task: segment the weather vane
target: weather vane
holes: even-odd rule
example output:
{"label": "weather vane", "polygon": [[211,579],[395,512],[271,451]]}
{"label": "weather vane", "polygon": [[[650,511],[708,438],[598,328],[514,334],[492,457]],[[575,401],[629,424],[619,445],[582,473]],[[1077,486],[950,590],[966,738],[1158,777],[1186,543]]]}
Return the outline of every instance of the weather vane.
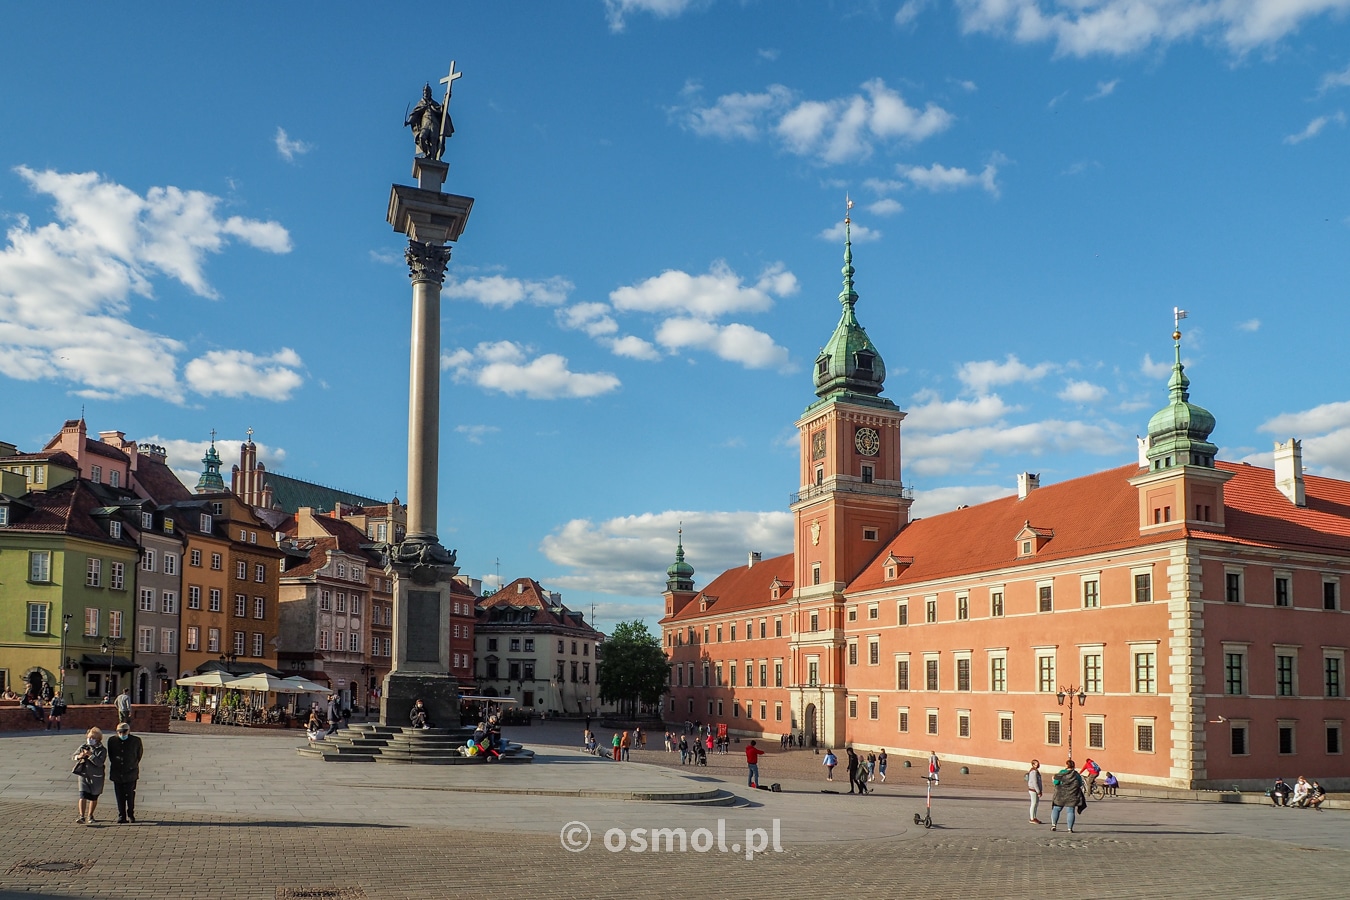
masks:
{"label": "weather vane", "polygon": [[1174,333],[1173,335],[1174,341],[1180,341],[1181,335],[1179,324],[1181,320],[1187,318],[1187,311],[1174,306]]}

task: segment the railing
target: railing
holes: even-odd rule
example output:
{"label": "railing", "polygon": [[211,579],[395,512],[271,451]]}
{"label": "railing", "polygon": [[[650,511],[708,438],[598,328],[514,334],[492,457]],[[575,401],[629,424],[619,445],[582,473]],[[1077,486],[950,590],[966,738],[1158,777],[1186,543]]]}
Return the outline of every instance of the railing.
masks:
{"label": "railing", "polygon": [[881,496],[895,496],[912,501],[915,495],[913,486],[897,486],[893,483],[834,480],[827,484],[810,486],[804,490],[789,495],[790,505],[830,493],[844,493],[865,494]]}

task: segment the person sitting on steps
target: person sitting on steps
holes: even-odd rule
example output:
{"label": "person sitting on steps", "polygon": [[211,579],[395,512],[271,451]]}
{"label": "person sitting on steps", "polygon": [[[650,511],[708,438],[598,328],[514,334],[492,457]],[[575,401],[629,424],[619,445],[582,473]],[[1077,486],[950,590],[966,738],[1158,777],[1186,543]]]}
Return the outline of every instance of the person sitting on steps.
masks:
{"label": "person sitting on steps", "polygon": [[420,698],[416,700],[414,705],[410,712],[410,719],[412,728],[424,730],[431,728],[428,717],[428,713],[423,702]]}

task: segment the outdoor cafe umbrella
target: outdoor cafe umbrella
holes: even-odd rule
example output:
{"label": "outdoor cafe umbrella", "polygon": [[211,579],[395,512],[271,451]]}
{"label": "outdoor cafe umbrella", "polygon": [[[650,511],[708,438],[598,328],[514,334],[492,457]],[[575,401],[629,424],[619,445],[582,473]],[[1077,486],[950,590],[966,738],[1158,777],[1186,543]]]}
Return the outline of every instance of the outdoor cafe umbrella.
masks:
{"label": "outdoor cafe umbrella", "polygon": [[300,693],[327,693],[331,692],[331,688],[307,679],[302,676],[293,676],[282,680],[283,682],[300,688]]}
{"label": "outdoor cafe umbrella", "polygon": [[273,692],[285,694],[305,693],[309,689],[299,686],[296,682],[290,681],[265,673],[258,673],[229,680],[225,685],[228,689],[237,690],[263,692]]}
{"label": "outdoor cafe umbrella", "polygon": [[201,675],[189,676],[177,680],[175,685],[189,687],[211,687],[218,688],[223,687],[230,683],[236,677],[221,671],[211,671]]}

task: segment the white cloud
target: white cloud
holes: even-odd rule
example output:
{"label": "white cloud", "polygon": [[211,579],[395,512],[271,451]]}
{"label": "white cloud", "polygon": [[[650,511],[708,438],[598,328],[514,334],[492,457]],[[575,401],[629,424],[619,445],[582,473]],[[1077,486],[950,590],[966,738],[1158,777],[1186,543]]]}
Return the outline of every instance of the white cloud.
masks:
{"label": "white cloud", "polygon": [[500,432],[500,428],[497,426],[477,424],[478,425],[458,425],[455,429],[456,433],[463,434],[470,443],[478,444],[482,444],[485,437]]}
{"label": "white cloud", "polygon": [[[210,446],[210,440],[193,441],[152,435],[138,439],[138,442],[158,445],[164,447],[167,455],[166,460],[172,472],[190,489],[195,488],[204,468],[202,461]],[[258,461],[264,464],[270,472],[284,468],[286,453],[284,449],[266,444],[255,439],[254,443]],[[240,451],[243,441],[216,438],[215,447],[223,462],[223,476],[229,486],[229,467],[240,459]]]}
{"label": "white cloud", "polygon": [[1068,402],[1083,405],[1095,404],[1107,396],[1108,392],[1105,387],[1081,380],[1070,379],[1066,383],[1065,388],[1059,392],[1058,397]]}
{"label": "white cloud", "polygon": [[1141,363],[1140,370],[1147,377],[1151,379],[1169,378],[1172,371],[1173,363],[1165,361],[1154,361],[1149,353],[1146,353]]}
{"label": "white cloud", "polygon": [[1305,22],[1329,14],[1341,14],[1350,9],[1350,0],[957,0],[962,30],[1003,36],[1018,43],[1053,42],[1056,54],[1083,57],[1095,54],[1129,55],[1153,46],[1197,39],[1219,41],[1236,53],[1277,42],[1297,31]]}
{"label": "white cloud", "polygon": [[624,31],[626,27],[626,18],[629,14],[640,12],[649,14],[660,19],[668,19],[677,17],[694,4],[695,0],[605,0],[607,20],[611,31],[616,33]]}
{"label": "white cloud", "polygon": [[696,318],[668,318],[658,326],[655,336],[656,343],[672,351],[699,349],[708,351],[722,359],[739,363],[748,368],[785,368],[788,363],[788,351],[775,343],[772,337],[750,326],[736,323],[723,325]]}
{"label": "white cloud", "polygon": [[1323,404],[1304,411],[1277,415],[1258,426],[1258,430],[1280,436],[1297,436],[1305,434],[1322,434],[1345,428],[1350,428],[1350,400]]}
{"label": "white cloud", "polygon": [[894,24],[898,27],[904,27],[912,24],[927,5],[927,0],[906,0],[895,13]]}
{"label": "white cloud", "polygon": [[957,377],[969,388],[979,394],[985,393],[992,387],[1005,384],[1035,381],[1054,371],[1057,367],[1053,363],[1043,362],[1033,366],[1028,366],[1021,362],[1016,355],[1009,354],[1003,362],[992,360],[974,361],[963,363],[958,370]]}
{"label": "white cloud", "polygon": [[756,56],[765,61],[771,62],[775,61],[779,58],[781,51],[776,48],[762,48],[756,51]]}
{"label": "white cloud", "polygon": [[987,394],[968,400],[958,399],[944,401],[930,392],[922,392],[913,398],[921,404],[910,409],[905,421],[905,432],[937,432],[993,423],[1020,408],[1006,404],[998,394]]}
{"label": "white cloud", "polygon": [[383,264],[392,265],[403,264],[405,261],[403,254],[390,250],[369,250],[369,256],[372,261]]}
{"label": "white cloud", "polygon": [[607,304],[596,302],[586,302],[557,310],[555,316],[562,327],[573,330],[580,330],[592,337],[614,334],[618,329],[617,323],[610,314],[610,308]]}
{"label": "white cloud", "polygon": [[[850,227],[851,240],[856,243],[864,243],[880,240],[883,236],[881,232],[853,222]],[[817,238],[833,243],[842,243],[845,237],[845,224],[841,221],[820,232]]]}
{"label": "white cloud", "polygon": [[564,588],[640,597],[658,595],[663,588],[668,567],[674,560],[677,534],[682,527],[686,559],[695,569],[695,585],[700,588],[728,568],[745,565],[749,551],[761,552],[766,559],[792,551],[792,515],[787,512],[734,512],[685,510],[623,516],[597,522],[586,519],[571,520],[544,538],[539,549],[553,563],[573,573],[549,578],[549,584]]}
{"label": "white cloud", "polygon": [[693,108],[684,115],[684,125],[697,134],[728,139],[736,138],[755,141],[763,133],[765,117],[780,113],[791,103],[793,95],[789,89],[781,85],[771,85],[763,93],[735,93],[722,96],[711,107]]}
{"label": "white cloud", "polygon": [[563,277],[555,276],[542,281],[536,281],[493,275],[482,277],[476,277],[463,280],[448,279],[443,289],[443,296],[474,301],[489,307],[510,308],[518,303],[525,302],[538,306],[560,305],[565,302],[574,285]]}
{"label": "white cloud", "polygon": [[[1278,415],[1258,426],[1258,430],[1268,433],[1281,440],[1293,437],[1302,438],[1304,466],[1318,474],[1341,479],[1350,479],[1350,401],[1336,401],[1319,405],[1308,410]],[[1242,460],[1270,467],[1273,457],[1270,452],[1252,454]]]}
{"label": "white cloud", "polygon": [[872,214],[878,216],[889,216],[897,214],[903,211],[903,207],[900,202],[891,198],[883,198],[868,205],[866,208]]}
{"label": "white cloud", "polygon": [[939,192],[974,187],[980,187],[995,197],[999,196],[1000,191],[996,180],[998,171],[996,163],[990,162],[978,174],[961,167],[948,167],[935,163],[927,167],[899,165],[897,171],[917,187],[933,192]]}
{"label": "white cloud", "polygon": [[1112,79],[1114,80],[1098,82],[1096,91],[1084,99],[1087,103],[1108,97],[1113,94],[1116,88],[1120,84],[1120,79]]}
{"label": "white cloud", "polygon": [[683,313],[704,317],[712,317],[739,312],[762,312],[772,307],[774,295],[784,297],[796,293],[798,286],[796,277],[779,262],[765,269],[753,284],[747,285],[725,262],[717,261],[706,275],[693,275],[677,270],[669,270],[635,285],[620,287],[610,293],[610,300],[616,310],[628,312]]}
{"label": "white cloud", "polygon": [[276,131],[274,138],[275,145],[279,155],[288,162],[293,162],[296,156],[306,154],[312,150],[314,146],[303,141],[290,139],[286,131],[280,125]]}
{"label": "white cloud", "polygon": [[661,358],[661,353],[653,344],[639,337],[627,335],[613,340],[609,343],[610,350],[616,355],[646,361],[654,361]]}
{"label": "white cloud", "polygon": [[36,192],[53,198],[55,222],[34,228],[26,217],[16,217],[0,257],[0,373],[19,380],[57,379],[75,382],[77,395],[105,398],[142,395],[182,403],[185,389],[178,376],[178,357],[186,348],[182,342],[132,324],[132,296],[152,298],[155,278],[168,275],[199,296],[216,297],[203,272],[206,254],[220,252],[231,238],[265,251],[282,253],[290,251],[289,233],[277,223],[216,215],[219,197],[172,187],[153,187],[142,196],[93,172],[67,174],[21,166],[14,171]]}
{"label": "white cloud", "polygon": [[1069,91],[1065,90],[1051,99],[1047,104],[1047,108],[1052,110],[1069,95]]}
{"label": "white cloud", "polygon": [[[763,92],[726,94],[709,106],[695,105],[677,112],[683,125],[700,135],[734,139],[753,140],[767,134],[775,135],[789,152],[830,164],[867,159],[878,143],[895,142],[916,143],[945,130],[955,121],[953,114],[930,102],[921,109],[909,105],[899,93],[889,88],[878,77],[861,84],[861,92],[828,100],[797,100],[794,92],[781,85],[772,85]],[[685,95],[697,94],[697,87],[686,88]]]}
{"label": "white cloud", "polygon": [[1316,117],[1310,121],[1303,131],[1286,136],[1283,140],[1284,144],[1295,145],[1315,137],[1322,132],[1326,125],[1333,122],[1342,126],[1346,124],[1346,117],[1343,111],[1337,111],[1333,114]]}
{"label": "white cloud", "polygon": [[955,84],[967,92],[974,92],[978,90],[978,85],[972,80],[955,80]]}
{"label": "white cloud", "polygon": [[1330,90],[1341,87],[1350,87],[1350,65],[1343,70],[1335,72],[1329,72],[1324,75],[1319,86],[1319,93],[1324,93]]}
{"label": "white cloud", "polygon": [[250,396],[277,401],[286,400],[303,382],[303,377],[297,371],[303,364],[298,354],[289,348],[283,348],[270,356],[261,356],[242,350],[211,351],[188,363],[185,369],[185,376],[190,386],[200,394],[236,397]]}
{"label": "white cloud", "polygon": [[1121,428],[1111,423],[1096,424],[1077,421],[1046,420],[1018,425],[998,425],[970,428],[937,434],[911,434],[905,444],[909,455],[908,470],[917,475],[940,476],[971,469],[987,454],[1026,454],[1038,456],[1048,452],[1055,453],[1074,451],[1107,454],[1134,453],[1134,447]]}
{"label": "white cloud", "polygon": [[442,356],[441,368],[452,371],[455,382],[469,382],[483,388],[513,395],[521,394],[531,399],[587,398],[617,390],[620,380],[610,373],[576,373],[569,370],[567,358],[554,354],[545,354],[530,358],[532,349],[510,341],[480,343],[471,351],[460,347]]}
{"label": "white cloud", "polygon": [[951,511],[963,506],[972,506],[1017,493],[1015,487],[996,485],[972,485],[968,486],[949,486],[917,490],[910,513],[912,519],[931,516]]}
{"label": "white cloud", "polygon": [[1248,332],[1255,332],[1259,330],[1262,324],[1260,318],[1254,318],[1238,323],[1238,329]]}

